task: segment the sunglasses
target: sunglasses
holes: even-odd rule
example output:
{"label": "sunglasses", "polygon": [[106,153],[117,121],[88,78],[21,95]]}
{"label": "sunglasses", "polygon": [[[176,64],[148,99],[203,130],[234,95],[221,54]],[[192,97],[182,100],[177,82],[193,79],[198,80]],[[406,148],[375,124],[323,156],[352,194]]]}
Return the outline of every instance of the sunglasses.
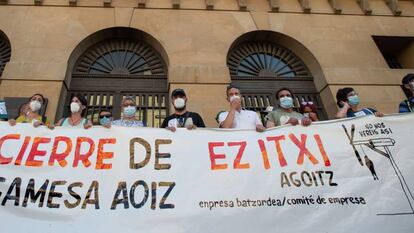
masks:
{"label": "sunglasses", "polygon": [[111,115],[101,115],[100,114],[99,119],[102,119],[106,117],[109,118],[113,116]]}
{"label": "sunglasses", "polygon": [[315,104],[311,101],[305,101],[300,104],[304,105],[311,105]]}

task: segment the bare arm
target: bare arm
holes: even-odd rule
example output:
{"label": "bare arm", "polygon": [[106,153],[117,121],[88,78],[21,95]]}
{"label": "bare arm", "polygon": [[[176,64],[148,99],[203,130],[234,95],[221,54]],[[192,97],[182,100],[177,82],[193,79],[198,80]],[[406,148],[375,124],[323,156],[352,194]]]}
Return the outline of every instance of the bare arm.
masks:
{"label": "bare arm", "polygon": [[64,120],[64,118],[60,119],[57,123],[56,126],[61,126]]}
{"label": "bare arm", "polygon": [[266,122],[266,128],[270,128],[275,127],[275,123],[269,120]]}
{"label": "bare arm", "polygon": [[309,118],[314,122],[319,121],[319,120],[316,113],[312,112],[309,114]]}
{"label": "bare arm", "polygon": [[86,124],[84,124],[84,129],[88,129],[92,127],[93,125],[91,120],[87,120]]}
{"label": "bare arm", "polygon": [[256,131],[259,132],[263,132],[267,129],[261,124],[257,124],[256,127]]}
{"label": "bare arm", "polygon": [[347,103],[345,102],[341,102],[345,105],[340,109],[339,110],[335,116],[336,119],[345,118],[347,117],[347,113],[350,107],[351,106]]}
{"label": "bare arm", "polygon": [[220,127],[223,128],[232,128],[233,126],[235,114],[237,110],[237,109],[241,109],[241,102],[240,98],[233,100],[230,104],[230,110],[227,115],[226,119],[220,123]]}
{"label": "bare arm", "polygon": [[305,118],[307,117],[303,118],[301,122],[302,124],[302,126],[309,126],[312,122],[313,121],[309,118]]}
{"label": "bare arm", "polygon": [[229,111],[225,120],[220,123],[220,127],[223,128],[232,128],[234,120],[235,114],[235,110],[230,110],[232,111]]}
{"label": "bare arm", "polygon": [[9,119],[8,122],[10,126],[15,126],[16,124],[16,120],[14,119]]}

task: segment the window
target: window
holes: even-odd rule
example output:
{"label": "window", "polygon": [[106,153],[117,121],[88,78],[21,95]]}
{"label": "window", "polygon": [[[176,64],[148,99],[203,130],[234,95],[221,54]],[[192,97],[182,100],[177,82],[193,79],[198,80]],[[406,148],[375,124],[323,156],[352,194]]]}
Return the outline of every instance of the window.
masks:
{"label": "window", "polygon": [[10,43],[5,34],[0,31],[0,78],[5,68],[6,63],[10,61],[11,53],[11,48]]}
{"label": "window", "polygon": [[240,88],[243,96],[242,100],[242,104],[244,108],[255,111],[263,118],[267,114],[268,106],[272,106],[277,107],[276,93],[278,89],[285,87],[291,89],[295,97],[294,103],[297,111],[300,106],[300,102],[311,101],[317,105],[319,119],[327,119],[322,108],[322,104],[313,82],[313,78],[307,67],[302,60],[287,48],[276,43],[268,41],[247,41],[235,46],[230,51],[227,64],[229,68],[232,81],[232,84]]}
{"label": "window", "polygon": [[125,37],[108,39],[102,41],[89,47],[76,61],[71,78],[65,100],[64,115],[68,113],[71,97],[76,94],[82,94],[88,100],[87,117],[91,119],[96,125],[99,121],[99,112],[103,110],[111,111],[116,120],[122,116],[120,104],[123,98],[129,96],[135,98],[137,105],[136,117],[150,127],[159,127],[166,116],[168,108],[168,89],[165,63],[158,52],[148,44],[142,41]]}
{"label": "window", "polygon": [[231,54],[228,64],[230,69],[231,75],[246,76],[259,76],[263,77],[267,76],[272,77],[305,77],[310,75],[307,69],[303,62],[287,49],[272,43],[262,42],[254,42],[252,43],[247,43],[240,46]]}
{"label": "window", "polygon": [[159,55],[148,44],[138,41],[123,39],[114,39],[102,42],[96,45],[84,54],[78,62],[76,69],[75,74],[94,74],[101,75],[108,74],[131,75],[146,75],[159,74],[164,75],[165,71],[163,63]]}
{"label": "window", "polygon": [[374,41],[379,49],[384,58],[388,65],[392,69],[410,69],[414,68],[414,37],[409,37],[387,36],[372,36]]}

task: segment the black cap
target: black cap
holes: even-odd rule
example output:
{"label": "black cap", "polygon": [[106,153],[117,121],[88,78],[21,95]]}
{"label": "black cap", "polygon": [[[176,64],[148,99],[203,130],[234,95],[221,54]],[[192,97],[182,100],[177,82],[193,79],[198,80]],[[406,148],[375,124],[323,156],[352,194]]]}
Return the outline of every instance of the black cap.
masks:
{"label": "black cap", "polygon": [[407,74],[407,75],[403,77],[402,82],[403,85],[410,83],[414,78],[414,74],[412,73],[411,73]]}
{"label": "black cap", "polygon": [[180,88],[173,90],[171,96],[174,97],[178,95],[181,95],[186,96],[186,94],[184,90]]}

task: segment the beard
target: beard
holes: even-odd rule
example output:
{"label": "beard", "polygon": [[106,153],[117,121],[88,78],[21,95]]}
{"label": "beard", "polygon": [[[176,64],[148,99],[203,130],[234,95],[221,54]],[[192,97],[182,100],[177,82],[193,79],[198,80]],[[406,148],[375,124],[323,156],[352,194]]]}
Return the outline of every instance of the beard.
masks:
{"label": "beard", "polygon": [[177,111],[182,111],[186,109],[186,105],[185,104],[182,108],[178,108],[174,106],[174,109]]}

